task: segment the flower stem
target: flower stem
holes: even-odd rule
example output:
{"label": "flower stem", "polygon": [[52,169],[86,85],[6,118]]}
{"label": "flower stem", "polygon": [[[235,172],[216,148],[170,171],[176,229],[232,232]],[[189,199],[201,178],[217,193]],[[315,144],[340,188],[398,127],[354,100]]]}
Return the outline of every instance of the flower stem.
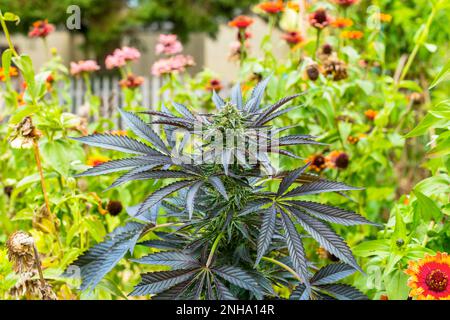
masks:
{"label": "flower stem", "polygon": [[40,178],[41,186],[44,198],[46,208],[52,221],[54,226],[56,231],[56,225],[51,212],[50,207],[48,196],[46,190],[45,180],[42,167],[40,156],[39,148],[38,144],[36,140],[33,140],[34,153],[37,166]]}
{"label": "flower stem", "polygon": [[45,284],[45,281],[42,270],[41,265],[41,263],[38,251],[35,243],[33,243],[33,248],[35,259],[35,265],[39,275],[40,281],[42,288]]}
{"label": "flower stem", "polygon": [[314,58],[316,58],[319,46],[320,41],[321,29],[317,29],[316,40],[316,44],[314,54]]}
{"label": "flower stem", "polygon": [[0,12],[0,23],[3,29],[4,34],[10,48],[14,56],[18,57],[19,56],[14,47],[10,38],[10,35],[1,11]]}
{"label": "flower stem", "polygon": [[293,275],[297,280],[302,281],[300,276],[291,268],[285,264],[279,261],[272,258],[266,257],[262,257],[262,260],[264,260],[275,264],[281,267]]}
{"label": "flower stem", "polygon": [[211,263],[214,256],[214,254],[222,237],[223,237],[223,232],[222,234],[221,232],[215,240],[212,247],[206,263],[206,267],[209,267]]}

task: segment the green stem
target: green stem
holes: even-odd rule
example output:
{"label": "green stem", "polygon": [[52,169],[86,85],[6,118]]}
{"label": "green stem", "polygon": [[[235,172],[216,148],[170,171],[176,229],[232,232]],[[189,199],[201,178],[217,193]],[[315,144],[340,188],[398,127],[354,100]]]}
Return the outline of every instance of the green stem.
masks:
{"label": "green stem", "polygon": [[314,58],[316,58],[319,47],[320,40],[321,30],[322,29],[317,29],[316,40],[316,44],[314,54]]}
{"label": "green stem", "polygon": [[0,23],[3,29],[4,34],[10,48],[14,56],[17,57],[19,56],[14,47],[10,38],[10,35],[1,11],[0,12]]}
{"label": "green stem", "polygon": [[206,267],[209,267],[211,263],[214,256],[214,254],[222,237],[223,237],[223,233],[220,233],[217,238],[216,238],[214,242],[207,260]]}
{"label": "green stem", "polygon": [[272,258],[266,257],[262,257],[262,260],[264,260],[272,263],[277,265],[281,267],[293,275],[297,280],[302,281],[300,276],[291,268],[285,264],[279,261]]}
{"label": "green stem", "polygon": [[407,62],[404,68],[403,69],[396,86],[397,87],[400,82],[403,81],[407,74],[420,48],[425,41],[428,35],[429,30],[436,13],[436,8],[434,5],[426,23],[426,25],[420,36],[420,37],[408,58]]}

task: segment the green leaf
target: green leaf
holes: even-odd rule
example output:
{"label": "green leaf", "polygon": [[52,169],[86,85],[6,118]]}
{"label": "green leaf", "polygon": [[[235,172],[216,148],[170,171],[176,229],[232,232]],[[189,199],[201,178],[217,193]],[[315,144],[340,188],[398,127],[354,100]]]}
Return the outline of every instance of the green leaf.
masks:
{"label": "green leaf", "polygon": [[430,91],[432,89],[447,78],[450,73],[450,60],[449,60],[438,74],[429,87]]}
{"label": "green leaf", "polygon": [[6,12],[3,16],[3,20],[11,22],[15,22],[17,26],[20,22],[20,17],[15,14],[10,12]]}
{"label": "green leaf", "polygon": [[387,295],[390,300],[407,300],[409,292],[409,288],[407,285],[408,275],[404,273],[404,272],[400,270],[396,270],[393,274],[384,277],[384,282],[386,286]]}
{"label": "green leaf", "polygon": [[366,241],[352,248],[353,254],[356,256],[365,257],[374,256],[389,256],[390,252],[390,245],[389,240],[373,240],[371,241]]}
{"label": "green leaf", "polygon": [[424,220],[429,220],[433,219],[437,221],[441,220],[442,214],[439,208],[433,200],[426,196],[422,193],[414,189],[413,191],[417,199],[417,205],[416,209]]}
{"label": "green leaf", "polygon": [[70,174],[70,166],[72,162],[76,160],[83,161],[84,157],[84,153],[82,148],[77,145],[72,144],[64,140],[60,140],[48,141],[41,143],[41,150],[42,156],[44,160],[44,164],[49,166],[63,176],[67,178]]}

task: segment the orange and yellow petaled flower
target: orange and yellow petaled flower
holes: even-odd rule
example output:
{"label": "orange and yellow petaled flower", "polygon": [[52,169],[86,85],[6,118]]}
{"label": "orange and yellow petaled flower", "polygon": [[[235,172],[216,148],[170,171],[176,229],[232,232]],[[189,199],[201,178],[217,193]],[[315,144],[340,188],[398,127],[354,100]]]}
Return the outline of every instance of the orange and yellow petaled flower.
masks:
{"label": "orange and yellow petaled flower", "polygon": [[355,40],[360,39],[364,36],[364,33],[360,31],[354,30],[350,31],[344,31],[341,33],[341,37],[347,39],[351,39]]}
{"label": "orange and yellow petaled flower", "polygon": [[353,21],[351,19],[347,18],[337,18],[332,21],[331,25],[336,28],[344,28],[349,27],[353,25]]}
{"label": "orange and yellow petaled flower", "polygon": [[125,130],[115,130],[107,132],[112,135],[125,136],[127,136],[127,131]]}
{"label": "orange and yellow petaled flower", "polygon": [[231,21],[227,24],[231,27],[234,27],[240,29],[245,29],[249,27],[254,21],[253,19],[249,17],[244,15],[241,15],[236,17]]}
{"label": "orange and yellow petaled flower", "polygon": [[291,31],[283,34],[282,37],[290,46],[294,46],[304,41],[304,38],[300,32],[296,31]]}
{"label": "orange and yellow petaled flower", "polygon": [[106,162],[110,160],[109,158],[104,156],[98,155],[94,156],[90,156],[88,159],[87,164],[94,167]]}
{"label": "orange and yellow petaled flower", "polygon": [[298,12],[299,10],[300,12],[300,6],[298,2],[299,1],[289,1],[286,3],[286,7],[290,9]]}
{"label": "orange and yellow petaled flower", "polygon": [[375,119],[378,113],[377,111],[370,109],[366,111],[364,112],[366,113],[364,113],[367,119],[371,120],[372,122]]}
{"label": "orange and yellow petaled flower", "polygon": [[426,254],[424,258],[417,261],[409,261],[409,268],[404,272],[410,276],[407,284],[411,289],[409,296],[415,297],[419,300],[450,300],[450,256],[446,253],[437,252],[435,256],[431,256]]}
{"label": "orange and yellow petaled flower", "polygon": [[310,155],[306,160],[305,158],[305,163],[311,163],[309,167],[309,169],[314,171],[319,172],[326,168],[327,166],[326,162],[326,158],[321,154]]}
{"label": "orange and yellow petaled flower", "polygon": [[267,1],[259,4],[257,7],[261,10],[268,14],[276,14],[282,11],[283,11],[284,8],[283,1]]}
{"label": "orange and yellow petaled flower", "polygon": [[348,167],[349,163],[349,158],[348,154],[342,151],[332,151],[326,158],[326,166],[330,168],[345,169]]}
{"label": "orange and yellow petaled flower", "polygon": [[383,13],[379,13],[378,16],[379,20],[382,22],[388,23],[391,22],[392,18],[393,17],[389,14]]}
{"label": "orange and yellow petaled flower", "polygon": [[[9,75],[10,77],[14,77],[18,76],[18,73],[17,68],[13,67],[10,67],[9,71]],[[4,70],[4,68],[0,68],[0,81],[2,81],[2,82],[6,80],[6,76]]]}
{"label": "orange and yellow petaled flower", "polygon": [[220,80],[214,78],[209,80],[206,86],[206,90],[211,91],[218,91],[222,90],[223,86]]}

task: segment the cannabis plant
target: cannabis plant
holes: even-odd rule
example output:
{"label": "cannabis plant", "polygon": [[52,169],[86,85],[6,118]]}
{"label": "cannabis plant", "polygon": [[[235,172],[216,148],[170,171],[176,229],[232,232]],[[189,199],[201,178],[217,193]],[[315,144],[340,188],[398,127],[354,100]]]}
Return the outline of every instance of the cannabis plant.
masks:
{"label": "cannabis plant", "polygon": [[[82,290],[92,289],[121,259],[137,245],[150,247],[153,253],[132,261],[142,264],[166,266],[170,270],[142,274],[142,280],[130,295],[149,295],[161,299],[260,299],[277,297],[274,287],[284,286],[293,290],[292,299],[363,299],[363,295],[353,287],[333,283],[360,269],[345,241],[330,228],[330,223],[348,226],[371,223],[362,216],[347,210],[301,199],[301,197],[327,192],[343,193],[357,188],[338,182],[333,182],[307,172],[309,163],[291,171],[279,171],[272,162],[279,156],[299,158],[284,147],[307,144],[321,144],[311,135],[279,135],[291,127],[273,128],[268,124],[274,119],[290,112],[298,107],[283,107],[289,102],[299,100],[302,94],[287,97],[270,106],[261,106],[264,90],[268,83],[266,78],[253,89],[248,100],[244,101],[239,84],[232,89],[230,102],[213,93],[213,101],[218,110],[215,114],[196,113],[179,103],[172,103],[176,112],[171,112],[163,106],[162,110],[142,113],[151,119],[146,123],[139,115],[120,110],[124,122],[142,142],[131,137],[106,134],[95,134],[74,139],[92,146],[121,151],[136,156],[110,161],[91,168],[78,176],[93,176],[125,171],[110,187],[117,187],[126,182],[147,179],[168,181],[164,186],[147,196],[142,203],[127,209],[130,221],[107,236],[104,242],[98,244],[78,258],[73,265],[79,268],[82,279]],[[303,244],[304,238],[312,238],[342,262],[318,270],[307,258]],[[163,130],[157,134],[151,127],[157,124]]]}

